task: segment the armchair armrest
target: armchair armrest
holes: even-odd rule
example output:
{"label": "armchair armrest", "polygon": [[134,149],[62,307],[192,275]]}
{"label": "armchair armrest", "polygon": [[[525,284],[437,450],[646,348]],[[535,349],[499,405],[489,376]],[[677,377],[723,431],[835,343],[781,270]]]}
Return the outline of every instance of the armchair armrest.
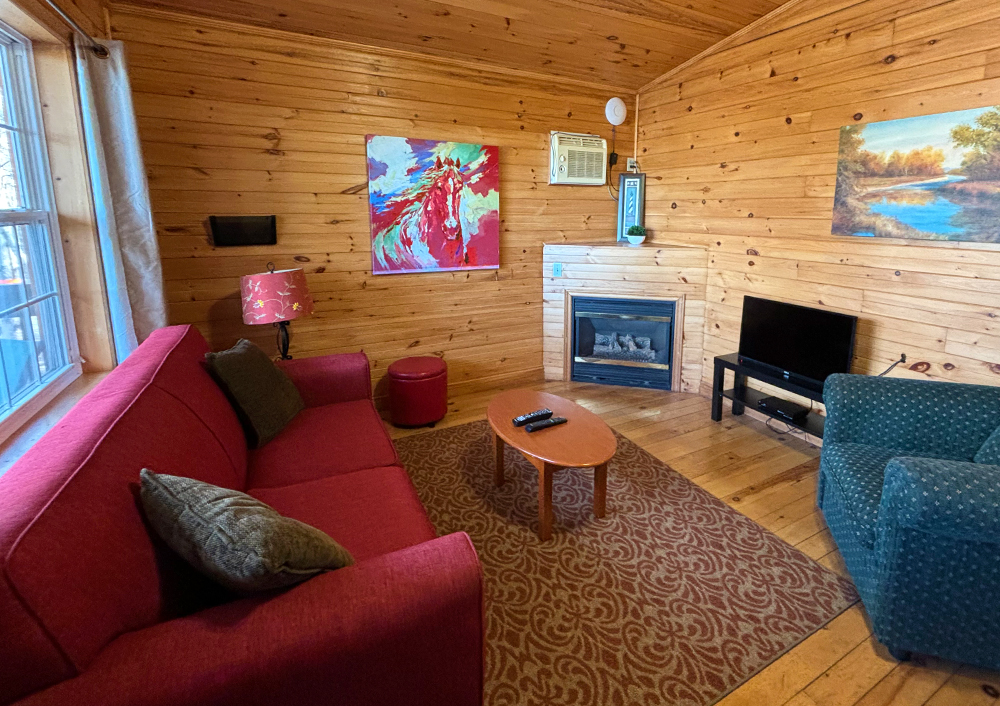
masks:
{"label": "armchair armrest", "polygon": [[940,536],[963,540],[1000,543],[1000,466],[924,458],[901,457],[891,460],[887,466],[878,520],[879,529],[888,529],[891,524]]}
{"label": "armchair armrest", "polygon": [[316,407],[334,403],[368,399],[372,398],[371,380],[368,357],[362,352],[349,354],[338,354],[308,358],[279,361],[278,365],[291,379],[300,393],[307,407]]}
{"label": "armchair armrest", "polygon": [[416,706],[481,706],[483,682],[483,597],[480,565],[468,536],[459,532],[320,576],[280,594],[241,600],[124,635],[112,642],[82,674],[20,701],[17,706],[171,706],[184,705],[243,706],[280,704],[374,706],[405,704]]}
{"label": "armchair armrest", "polygon": [[971,461],[981,445],[1000,423],[1000,387],[907,379],[838,374],[828,377],[824,390],[824,402],[828,411],[823,442],[849,442],[894,449],[917,455],[931,454],[940,457]]}

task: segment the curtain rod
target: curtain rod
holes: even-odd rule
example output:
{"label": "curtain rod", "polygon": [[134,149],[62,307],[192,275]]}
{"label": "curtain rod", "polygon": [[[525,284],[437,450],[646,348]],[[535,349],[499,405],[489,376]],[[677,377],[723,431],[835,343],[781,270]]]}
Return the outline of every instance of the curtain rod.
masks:
{"label": "curtain rod", "polygon": [[65,22],[77,33],[87,39],[90,44],[90,48],[97,57],[104,59],[108,58],[110,54],[108,48],[99,42],[86,31],[70,16],[52,0],[44,0],[45,3]]}

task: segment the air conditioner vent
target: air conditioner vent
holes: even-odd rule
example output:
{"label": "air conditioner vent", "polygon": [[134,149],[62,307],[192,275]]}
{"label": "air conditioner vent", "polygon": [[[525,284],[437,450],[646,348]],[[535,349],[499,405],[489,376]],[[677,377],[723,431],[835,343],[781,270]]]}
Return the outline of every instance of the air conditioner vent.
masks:
{"label": "air conditioner vent", "polygon": [[607,157],[607,142],[602,138],[595,135],[553,132],[551,136],[550,167],[550,184],[597,185],[603,185],[606,179]]}

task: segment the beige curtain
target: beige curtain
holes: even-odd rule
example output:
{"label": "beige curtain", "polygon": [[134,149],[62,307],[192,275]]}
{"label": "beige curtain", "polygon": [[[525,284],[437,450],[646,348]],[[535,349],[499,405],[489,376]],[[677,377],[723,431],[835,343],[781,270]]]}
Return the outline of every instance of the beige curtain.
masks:
{"label": "beige curtain", "polygon": [[117,41],[102,41],[111,54],[106,58],[97,57],[86,42],[77,37],[76,50],[78,75],[88,153],[100,235],[100,242],[117,356],[119,363],[153,331],[167,324],[161,264],[152,216],[148,186],[139,139],[123,44]]}

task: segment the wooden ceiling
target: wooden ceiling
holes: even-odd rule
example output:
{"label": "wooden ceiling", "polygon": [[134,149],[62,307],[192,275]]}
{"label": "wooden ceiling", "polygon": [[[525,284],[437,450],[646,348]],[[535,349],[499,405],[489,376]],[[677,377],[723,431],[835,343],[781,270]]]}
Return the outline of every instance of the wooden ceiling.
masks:
{"label": "wooden ceiling", "polygon": [[635,90],[781,5],[783,0],[152,0],[131,0],[132,3],[376,46],[596,83]]}

